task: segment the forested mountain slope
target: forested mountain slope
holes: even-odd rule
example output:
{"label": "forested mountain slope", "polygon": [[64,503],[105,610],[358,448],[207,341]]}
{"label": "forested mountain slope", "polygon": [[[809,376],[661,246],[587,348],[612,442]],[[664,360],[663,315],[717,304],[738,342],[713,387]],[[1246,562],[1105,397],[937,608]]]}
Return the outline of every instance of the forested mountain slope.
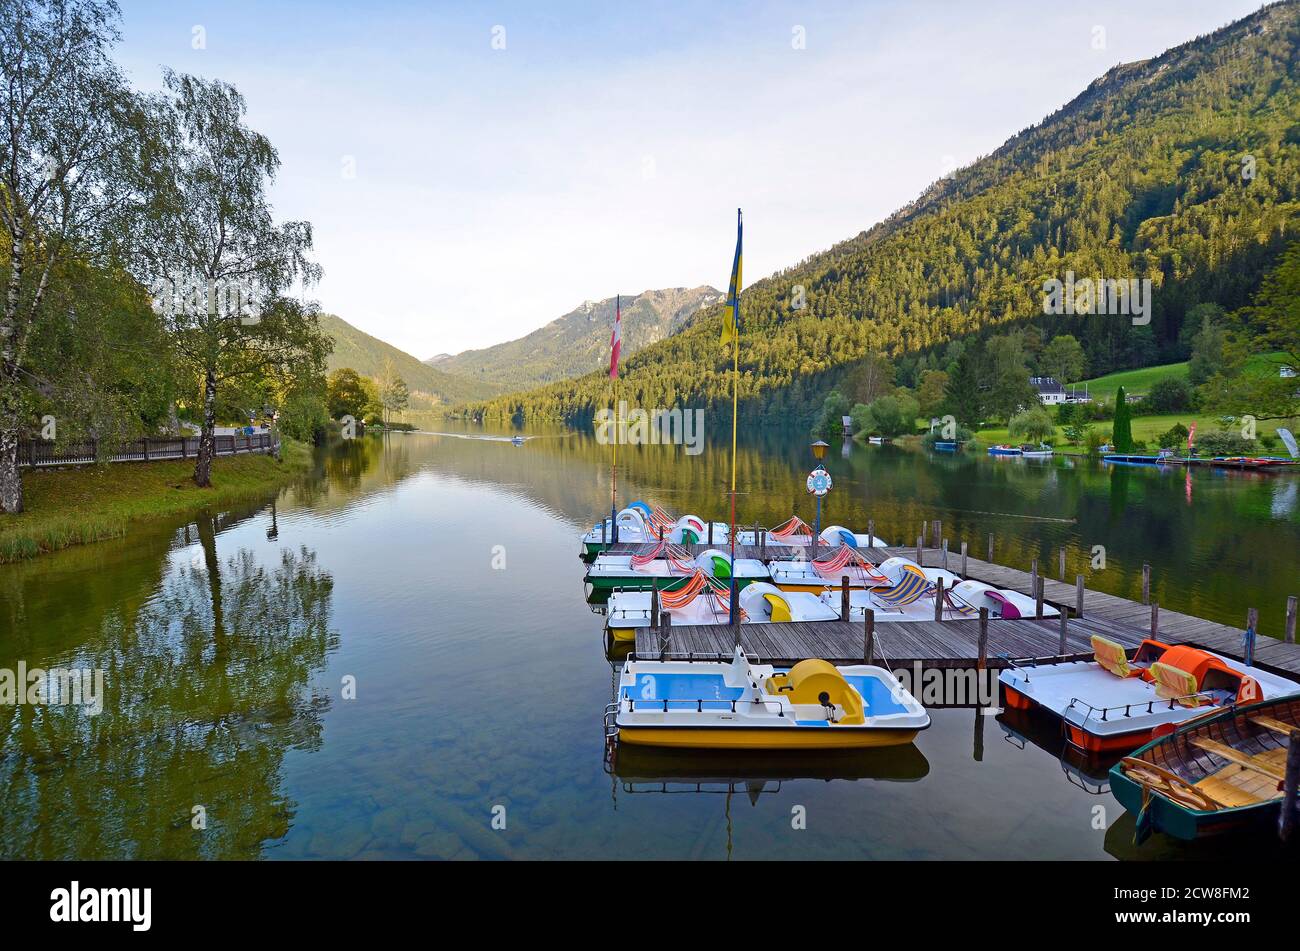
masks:
{"label": "forested mountain slope", "polygon": [[[748,419],[807,420],[826,391],[855,363],[874,350],[894,357],[933,350],[953,339],[1031,323],[1049,334],[1071,333],[1084,343],[1093,375],[1173,357],[1184,315],[1195,304],[1212,300],[1229,309],[1242,305],[1285,245],[1296,237],[1300,189],[1300,6],[1286,1],[1147,61],[1116,67],[1041,123],[1014,136],[994,153],[934,184],[915,202],[869,230],[744,290],[740,396]],[[631,358],[622,382],[623,397],[642,406],[707,405],[729,397],[730,357],[718,344],[721,308],[716,304],[696,314],[689,327]],[[1141,328],[1122,316],[1044,316],[1043,282],[1072,272],[1079,277],[1150,278],[1155,291],[1151,323]],[[608,380],[601,372],[465,407],[471,414],[584,418],[608,402]],[[730,265],[731,234],[718,235],[720,280]],[[803,287],[807,306],[796,310],[797,287]]]}

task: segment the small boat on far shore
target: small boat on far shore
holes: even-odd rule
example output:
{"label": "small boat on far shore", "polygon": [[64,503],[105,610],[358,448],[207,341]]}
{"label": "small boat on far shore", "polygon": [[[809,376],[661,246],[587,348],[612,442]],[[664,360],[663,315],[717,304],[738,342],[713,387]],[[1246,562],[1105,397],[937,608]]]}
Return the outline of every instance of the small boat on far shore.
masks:
{"label": "small boat on far shore", "polygon": [[1020,447],[1003,444],[993,446],[988,449],[988,455],[993,456],[1005,456],[1009,457],[1022,455],[1022,451]]}

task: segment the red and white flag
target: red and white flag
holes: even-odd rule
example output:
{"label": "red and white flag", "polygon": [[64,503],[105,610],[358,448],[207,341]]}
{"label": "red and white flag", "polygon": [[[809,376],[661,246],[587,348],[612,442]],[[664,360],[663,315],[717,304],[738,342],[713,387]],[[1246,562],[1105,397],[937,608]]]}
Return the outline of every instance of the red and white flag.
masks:
{"label": "red and white flag", "polygon": [[611,355],[609,376],[613,379],[617,378],[620,351],[621,347],[621,299],[616,294],[616,313],[614,325],[611,337]]}

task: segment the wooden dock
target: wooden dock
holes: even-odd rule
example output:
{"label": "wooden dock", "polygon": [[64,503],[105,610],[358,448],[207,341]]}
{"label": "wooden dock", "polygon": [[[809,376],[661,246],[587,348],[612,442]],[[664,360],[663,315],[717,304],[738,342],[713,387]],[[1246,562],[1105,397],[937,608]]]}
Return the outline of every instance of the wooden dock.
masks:
{"label": "wooden dock", "polygon": [[[985,655],[988,668],[1006,667],[1008,660],[1091,657],[1090,636],[1098,633],[1131,649],[1150,636],[1153,614],[1158,638],[1167,643],[1192,645],[1241,660],[1246,630],[1096,591],[1040,576],[1044,601],[1068,616],[1065,652],[1060,651],[1060,619],[990,620]],[[766,662],[785,666],[814,656],[837,663],[862,663],[865,645],[865,623],[859,620],[740,625],[741,647]],[[884,657],[893,666],[921,663],[925,667],[953,668],[977,665],[979,620],[947,620],[918,622],[880,622],[875,625],[874,652],[877,662]],[[672,625],[665,645],[659,628],[638,631],[635,650],[640,657],[666,656],[673,658],[726,654],[733,650],[735,629],[721,625]],[[951,572],[1032,597],[1036,595],[1032,574],[968,556],[964,564],[960,555],[937,548],[923,548],[919,562],[926,567],[945,567]],[[1254,665],[1280,675],[1300,678],[1300,645],[1259,633],[1255,644]],[[896,555],[918,560],[916,547],[862,549],[874,563]],[[737,546],[737,557],[760,558],[757,546]],[[767,561],[774,560],[772,548],[766,549]]]}

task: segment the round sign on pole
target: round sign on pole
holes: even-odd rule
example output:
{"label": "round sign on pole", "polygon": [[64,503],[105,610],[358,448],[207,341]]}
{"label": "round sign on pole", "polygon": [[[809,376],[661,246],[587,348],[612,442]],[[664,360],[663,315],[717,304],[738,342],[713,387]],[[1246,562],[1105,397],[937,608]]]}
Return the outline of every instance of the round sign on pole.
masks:
{"label": "round sign on pole", "polygon": [[807,479],[807,489],[808,493],[821,497],[826,495],[832,487],[832,480],[829,472],[822,468],[817,468],[810,473]]}

